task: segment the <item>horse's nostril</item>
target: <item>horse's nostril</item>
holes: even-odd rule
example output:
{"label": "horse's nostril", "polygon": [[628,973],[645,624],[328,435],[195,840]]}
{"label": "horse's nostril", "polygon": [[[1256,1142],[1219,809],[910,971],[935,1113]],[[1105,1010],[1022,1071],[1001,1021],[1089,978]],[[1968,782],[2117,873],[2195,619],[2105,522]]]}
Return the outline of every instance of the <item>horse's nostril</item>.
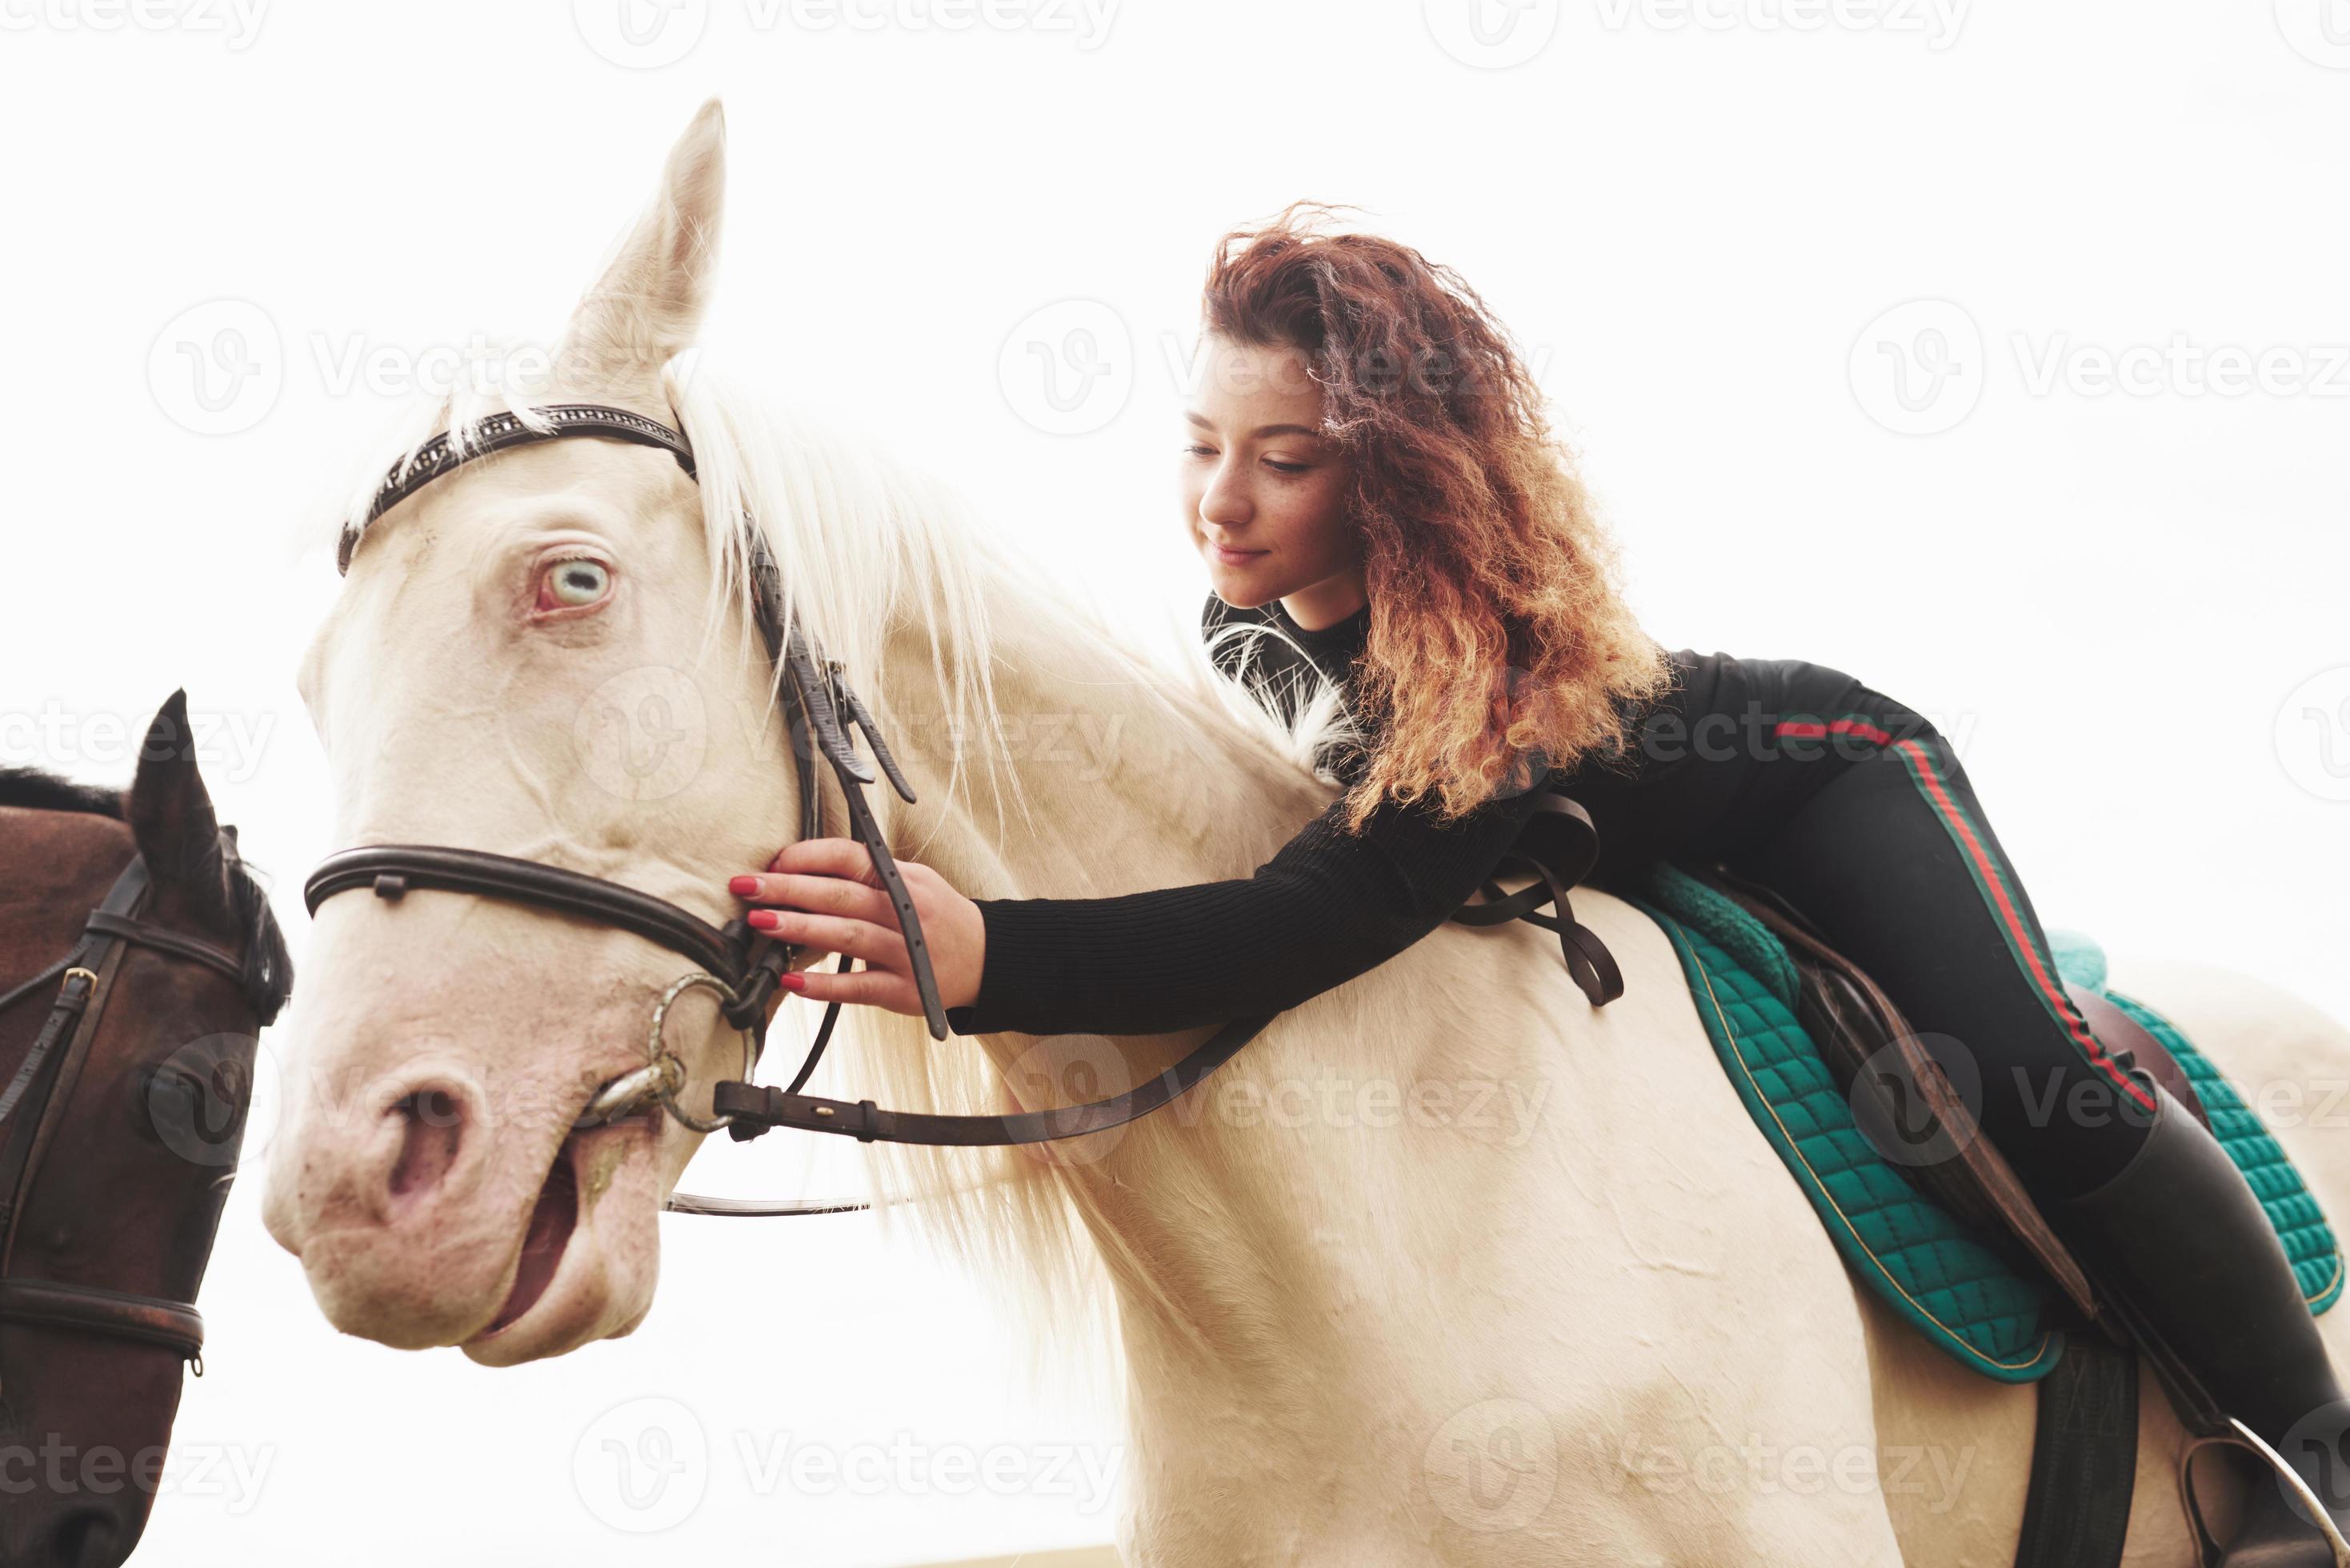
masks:
{"label": "horse's nostril", "polygon": [[400,1117],[403,1124],[402,1147],[390,1176],[390,1193],[396,1199],[436,1187],[454,1164],[464,1134],[465,1112],[460,1095],[443,1086],[429,1085],[405,1096],[390,1106],[387,1114]]}

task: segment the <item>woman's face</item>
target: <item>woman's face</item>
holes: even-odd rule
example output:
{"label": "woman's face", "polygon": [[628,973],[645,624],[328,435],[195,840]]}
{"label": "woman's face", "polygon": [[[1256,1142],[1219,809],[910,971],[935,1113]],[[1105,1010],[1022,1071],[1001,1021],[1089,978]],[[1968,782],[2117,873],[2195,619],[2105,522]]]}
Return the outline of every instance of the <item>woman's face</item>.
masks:
{"label": "woman's face", "polygon": [[1204,341],[1188,409],[1178,472],[1178,493],[1194,545],[1206,562],[1212,589],[1227,605],[1253,609],[1278,598],[1298,624],[1314,630],[1344,618],[1365,603],[1359,550],[1343,513],[1350,465],[1338,444],[1320,435],[1322,395],[1304,355],[1292,348],[1251,347],[1210,335]]}

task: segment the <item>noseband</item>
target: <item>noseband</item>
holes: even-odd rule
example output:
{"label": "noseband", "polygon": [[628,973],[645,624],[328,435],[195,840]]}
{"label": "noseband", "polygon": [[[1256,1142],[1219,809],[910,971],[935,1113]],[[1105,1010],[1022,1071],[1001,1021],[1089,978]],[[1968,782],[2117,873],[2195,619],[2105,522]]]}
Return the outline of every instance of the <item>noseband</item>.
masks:
{"label": "noseband", "polygon": [[[0,997],[0,1010],[56,982],[58,991],[28,1053],[0,1096],[0,1319],[106,1334],[174,1349],[201,1376],[203,1321],[194,1303],[9,1273],[18,1227],[58,1119],[87,1060],[128,949],[138,945],[212,969],[244,987],[245,971],[239,956],[205,941],[140,919],[151,882],[144,860],[134,856],[98,908],[86,916],[82,935],[67,955]],[[234,829],[223,829],[224,847],[234,853]]]}
{"label": "noseband", "polygon": [[[334,894],[365,887],[393,904],[413,887],[497,898],[618,928],[669,948],[700,967],[669,987],[653,1011],[645,1065],[601,1085],[576,1127],[602,1126],[658,1104],[682,1125],[704,1134],[723,1127],[739,1142],[777,1127],[920,1146],[997,1147],[1078,1137],[1128,1123],[1177,1099],[1232,1058],[1273,1016],[1233,1021],[1153,1080],[1124,1094],[1088,1104],[998,1116],[902,1113],[800,1093],[827,1049],[842,1004],[829,1002],[813,1044],[789,1085],[780,1089],[753,1084],[766,1012],[797,950],[736,919],[719,929],[671,903],[618,883],[530,860],[446,846],[382,845],[344,850],[324,860],[304,887],[311,913]],[[916,909],[862,792],[876,777],[853,747],[849,729],[861,732],[894,790],[910,805],[917,798],[838,663],[819,659],[786,607],[780,574],[755,525],[746,517],[743,535],[758,627],[777,672],[800,793],[800,838],[819,833],[818,751],[839,784],[850,823],[897,914],[931,1038],[943,1041],[950,1033]],[[399,502],[476,457],[537,441],[581,436],[613,439],[667,451],[690,478],[698,477],[691,447],[681,431],[629,410],[591,403],[540,408],[530,424],[510,412],[486,418],[464,441],[441,434],[387,472],[365,517],[343,531],[337,556],[344,574],[366,529]],[[715,994],[726,1021],[743,1033],[743,1078],[714,1085],[712,1117],[699,1117],[678,1105],[688,1068],[661,1041],[667,1011],[683,992],[700,987]],[[1506,899],[1463,910],[1454,918],[1475,925],[1520,917],[1560,932],[1571,971],[1596,1006],[1622,992],[1621,977],[1599,941],[1568,917],[1565,892],[1590,866],[1588,854],[1568,877],[1520,852],[1542,880]],[[664,1205],[672,1211],[762,1217],[850,1211],[869,1207],[861,1201],[750,1201],[673,1194]],[[1553,795],[1540,804],[1575,823],[1596,855],[1589,817],[1576,803]],[[1555,896],[1557,921],[1533,912]]]}

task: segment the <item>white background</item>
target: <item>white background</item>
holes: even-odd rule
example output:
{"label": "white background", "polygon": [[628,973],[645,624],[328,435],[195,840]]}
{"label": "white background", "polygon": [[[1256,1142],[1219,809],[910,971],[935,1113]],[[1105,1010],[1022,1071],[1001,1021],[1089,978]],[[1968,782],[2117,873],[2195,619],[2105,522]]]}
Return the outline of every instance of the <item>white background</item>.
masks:
{"label": "white background", "polygon": [[[320,758],[291,686],[297,651],[337,589],[323,525],[400,401],[346,375],[368,354],[395,370],[480,334],[550,335],[698,102],[725,97],[733,159],[725,266],[708,338],[764,355],[785,389],[822,395],[946,471],[1048,571],[1120,607],[1144,638],[1185,636],[1205,588],[1170,496],[1179,349],[1213,237],[1298,196],[1361,203],[1363,221],[1460,269],[1534,356],[1626,545],[1638,607],[1666,644],[1835,664],[1935,717],[1952,738],[2043,919],[2136,954],[2205,954],[2350,1014],[2341,910],[2350,864],[2350,566],[2343,486],[2350,389],[2342,149],[2350,128],[2350,9],[2301,4],[1929,6],[1920,2],[1490,5],[1133,0],[1104,15],[1015,0],[958,29],[922,6],[844,3],[860,26],[738,0],[629,1],[644,50],[624,47],[616,4],[271,5],[255,17],[172,0],[110,26],[91,0],[0,0],[7,442],[0,757],[120,781],[132,736],[174,684],[219,725],[204,762],[300,949],[299,877],[330,845]],[[636,1337],[515,1372],[337,1338],[258,1225],[254,1175],[237,1188],[203,1299],[216,1342],[178,1424],[192,1492],[161,1502],[141,1560],[178,1564],[667,1562],[737,1552],[790,1563],[894,1563],[1107,1539],[1110,1514],[1080,1480],[1015,1490],[764,1486],[742,1449],[890,1442],[1116,1465],[1114,1435],[999,1376],[1004,1336],[963,1286],[857,1219],[759,1227],[672,1219],[659,1308]],[[712,1447],[699,1508],[663,1535],[618,1533],[584,1505],[571,1471],[611,1407],[644,1397],[683,1400]],[[2268,359],[2265,384],[2227,392],[2167,364],[2126,391],[2095,381],[2097,359],[2174,344]],[[768,1147],[700,1180],[730,1190],[809,1180],[805,1153]],[[1048,432],[1033,342],[1084,399]],[[192,1468],[207,1452],[268,1468],[257,1489]]]}

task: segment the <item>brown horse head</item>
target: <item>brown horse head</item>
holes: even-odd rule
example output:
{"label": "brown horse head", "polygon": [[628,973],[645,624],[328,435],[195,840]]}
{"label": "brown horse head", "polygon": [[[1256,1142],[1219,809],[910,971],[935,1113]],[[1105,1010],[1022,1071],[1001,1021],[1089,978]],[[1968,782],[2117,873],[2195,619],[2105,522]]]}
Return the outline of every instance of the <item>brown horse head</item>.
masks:
{"label": "brown horse head", "polygon": [[[14,1201],[0,1236],[0,1276],[192,1304],[204,1271],[241,1145],[259,1027],[273,1019],[290,988],[291,964],[264,896],[219,828],[190,742],[184,693],[167,701],[149,731],[132,787],[120,796],[31,771],[0,772],[0,995],[34,978],[76,948],[88,918],[137,855],[151,879],[140,921],[232,954],[240,977],[142,941],[124,944],[95,1021],[57,1040],[53,1068],[30,1075],[0,1122],[0,1203]],[[0,1472],[10,1492],[0,1516],[0,1562],[93,1565],[122,1563],[141,1535],[157,1488],[185,1370],[181,1350],[124,1334],[28,1319],[15,1309],[0,1319]],[[37,984],[0,1010],[0,1096],[17,1080],[65,983],[62,977]]]}

